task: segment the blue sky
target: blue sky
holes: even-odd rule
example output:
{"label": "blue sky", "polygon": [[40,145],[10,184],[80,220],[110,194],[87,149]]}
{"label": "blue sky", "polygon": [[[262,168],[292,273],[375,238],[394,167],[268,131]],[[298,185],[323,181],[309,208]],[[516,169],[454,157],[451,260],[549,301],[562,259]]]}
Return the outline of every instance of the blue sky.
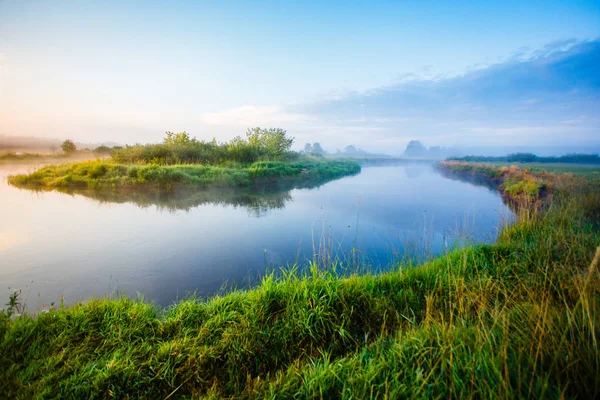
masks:
{"label": "blue sky", "polygon": [[599,142],[600,80],[599,64],[600,6],[598,1],[457,2],[305,2],[293,5],[286,2],[191,2],[113,1],[97,2],[0,0],[0,134],[69,137],[82,141],[148,142],[160,140],[165,130],[185,130],[200,138],[226,140],[245,131],[246,126],[281,126],[297,138],[298,144],[318,140],[332,150],[350,143],[373,150],[401,151],[410,139],[422,139],[427,145],[528,146],[588,146]]}

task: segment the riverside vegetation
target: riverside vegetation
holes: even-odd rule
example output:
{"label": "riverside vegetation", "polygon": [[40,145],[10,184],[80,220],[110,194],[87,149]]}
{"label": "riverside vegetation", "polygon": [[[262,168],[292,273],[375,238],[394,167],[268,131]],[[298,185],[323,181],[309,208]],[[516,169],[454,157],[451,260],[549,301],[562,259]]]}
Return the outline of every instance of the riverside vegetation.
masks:
{"label": "riverside vegetation", "polygon": [[69,161],[80,161],[99,158],[104,158],[120,148],[119,146],[111,148],[104,145],[99,146],[93,149],[78,149],[73,141],[67,139],[62,143],[61,148],[62,151],[57,153],[55,149],[50,152],[40,153],[28,151],[15,151],[14,149],[3,147],[0,143],[0,163],[43,163],[60,161],[64,162]]}
{"label": "riverside vegetation", "polygon": [[78,150],[68,153],[60,152],[62,153],[55,153],[47,154],[49,153],[9,152],[0,153],[0,163],[10,164],[21,163],[39,163],[57,162],[81,161],[105,157],[109,154],[98,149],[90,150]]}
{"label": "riverside vegetation", "polygon": [[156,144],[128,146],[112,151],[110,160],[99,160],[47,166],[27,175],[9,176],[9,183],[16,186],[47,188],[81,187],[88,188],[123,188],[130,187],[172,189],[176,187],[243,186],[292,180],[300,181],[334,179],[360,172],[360,167],[357,163],[346,160],[328,160],[304,157],[290,150],[294,138],[289,138],[283,129],[249,129],[245,139],[238,137],[227,143],[207,142],[191,138],[186,132],[178,133],[167,132],[164,143]]}
{"label": "riverside vegetation", "polygon": [[464,163],[446,163],[440,167],[465,179],[485,176],[517,202],[518,222],[504,228],[495,244],[475,246],[453,251],[421,266],[399,265],[388,273],[359,275],[340,273],[341,265],[312,265],[308,273],[293,269],[267,275],[258,287],[205,300],[190,298],[163,310],[138,298],[92,299],[86,302],[32,315],[13,315],[22,311],[23,305],[15,294],[0,317],[0,393],[9,398],[450,398],[597,398],[600,394],[600,355],[597,348],[600,337],[600,276],[598,271],[600,235],[600,187],[585,178]]}

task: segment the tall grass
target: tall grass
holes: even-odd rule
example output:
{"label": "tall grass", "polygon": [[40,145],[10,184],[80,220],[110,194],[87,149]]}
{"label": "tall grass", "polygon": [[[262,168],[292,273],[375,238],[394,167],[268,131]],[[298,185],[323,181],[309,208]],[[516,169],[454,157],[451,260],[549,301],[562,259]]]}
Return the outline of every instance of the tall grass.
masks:
{"label": "tall grass", "polygon": [[206,300],[188,299],[163,310],[137,299],[96,299],[45,313],[10,318],[0,313],[0,393],[10,398],[200,398],[452,398],[597,398],[600,394],[600,355],[598,351],[600,327],[599,220],[600,190],[582,181],[548,178],[553,194],[536,212],[537,203],[528,203],[520,209],[518,222],[504,229],[496,243],[457,250],[413,269],[399,265],[391,273],[339,276],[330,269],[321,269],[315,264],[305,273],[296,269],[266,276],[259,287]]}

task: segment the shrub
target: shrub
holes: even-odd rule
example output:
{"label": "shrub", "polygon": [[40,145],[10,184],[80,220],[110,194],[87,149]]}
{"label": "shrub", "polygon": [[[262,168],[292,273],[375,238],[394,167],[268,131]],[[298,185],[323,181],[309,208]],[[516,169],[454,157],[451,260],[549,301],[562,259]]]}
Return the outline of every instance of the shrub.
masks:
{"label": "shrub", "polygon": [[272,128],[268,129],[254,128],[247,131],[246,138],[236,137],[229,142],[218,144],[216,140],[208,141],[201,141],[191,137],[187,132],[176,133],[167,132],[163,143],[142,145],[138,144],[114,150],[111,155],[114,161],[121,163],[141,163],[159,165],[194,164],[225,165],[229,163],[235,163],[250,164],[259,160],[269,160],[280,161],[296,159],[298,154],[290,150],[294,138],[288,137],[285,130]]}
{"label": "shrub", "polygon": [[73,141],[72,141],[68,139],[62,143],[61,148],[64,153],[71,153],[76,151],[76,146]]}

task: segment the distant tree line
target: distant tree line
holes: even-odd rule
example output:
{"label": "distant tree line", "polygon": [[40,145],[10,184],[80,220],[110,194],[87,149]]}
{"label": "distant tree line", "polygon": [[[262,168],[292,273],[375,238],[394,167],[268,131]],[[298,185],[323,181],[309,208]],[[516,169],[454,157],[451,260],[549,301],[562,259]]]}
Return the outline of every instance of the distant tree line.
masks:
{"label": "distant tree line", "polygon": [[100,155],[109,155],[115,151],[119,150],[123,148],[122,146],[116,146],[110,147],[105,145],[101,145],[93,149],[93,153]]}
{"label": "distant tree line", "polygon": [[[76,144],[70,139],[65,139],[60,146],[63,153],[68,155],[74,153],[79,150]],[[109,155],[117,150],[122,149],[122,146],[117,146],[111,147],[104,145],[100,145],[92,150],[96,155]],[[89,148],[84,148],[84,150],[90,150]],[[55,150],[53,147],[53,153]]]}
{"label": "distant tree line", "polygon": [[342,152],[338,149],[336,154],[340,155],[349,156],[360,157],[381,156],[386,156],[388,155],[381,154],[371,153],[364,150],[353,145],[349,145],[345,147],[343,152]]}
{"label": "distant tree line", "polygon": [[359,157],[357,156],[368,157],[388,157],[387,155],[381,154],[371,153],[351,145],[346,146],[343,151],[338,148],[334,154],[323,149],[323,148],[319,142],[314,143],[306,143],[302,152],[304,155],[318,156],[333,155],[338,156]]}
{"label": "distant tree line", "polygon": [[454,148],[449,148],[438,146],[433,146],[428,148],[423,145],[420,141],[416,140],[411,140],[408,144],[404,152],[404,157],[409,158],[434,159],[444,159],[448,157],[452,157],[458,155],[459,153],[458,149]]}
{"label": "distant tree line", "polygon": [[167,165],[186,163],[197,163],[217,165],[230,162],[245,163],[251,163],[257,161],[282,161],[297,158],[298,154],[290,149],[295,139],[288,136],[285,130],[277,128],[264,129],[258,128],[247,129],[245,137],[238,136],[228,142],[219,143],[214,139],[210,141],[199,140],[190,136],[187,132],[174,133],[167,131],[163,143],[142,145],[138,144],[121,148],[112,152],[111,156],[115,161],[123,163],[147,163]]}
{"label": "distant tree line", "polygon": [[531,163],[535,162],[540,163],[566,163],[589,164],[600,164],[600,158],[598,154],[569,154],[561,156],[538,156],[532,153],[517,153],[504,156],[476,156],[454,157],[449,158],[449,160],[479,162],[507,162],[511,163],[515,162],[526,163]]}
{"label": "distant tree line", "polygon": [[324,150],[319,142],[316,142],[312,144],[310,143],[306,143],[304,147],[303,153],[307,155],[318,156],[323,156],[327,154],[329,154]]}

